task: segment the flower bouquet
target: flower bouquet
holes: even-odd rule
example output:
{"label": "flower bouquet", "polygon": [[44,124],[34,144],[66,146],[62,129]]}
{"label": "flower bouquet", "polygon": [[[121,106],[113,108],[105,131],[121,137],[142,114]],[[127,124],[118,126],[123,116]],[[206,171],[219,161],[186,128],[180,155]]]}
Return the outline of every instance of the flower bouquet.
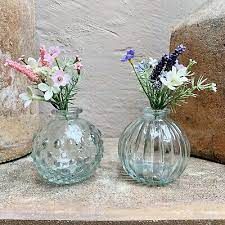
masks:
{"label": "flower bouquet", "polygon": [[48,123],[38,132],[33,141],[33,146],[32,157],[35,165],[41,176],[50,182],[58,184],[70,184],[80,182],[90,177],[98,167],[102,158],[103,152],[103,142],[101,139],[101,133],[94,125],[78,116],[83,110],[76,107],[72,107],[74,98],[77,92],[77,86],[80,76],[82,65],[79,56],[69,59],[65,58],[60,61],[59,56],[61,51],[59,47],[52,47],[47,51],[45,47],[41,47],[40,52],[39,59],[29,58],[26,61],[23,55],[18,61],[6,60],[5,65],[14,69],[27,77],[32,85],[27,87],[27,92],[20,95],[20,97],[24,102],[24,106],[28,107],[32,101],[41,101],[50,103],[55,109],[52,117]]}
{"label": "flower bouquet", "polygon": [[10,67],[14,69],[24,75],[32,82],[32,86],[27,87],[27,92],[20,95],[20,97],[24,102],[24,106],[27,107],[35,100],[38,101],[43,101],[51,103],[56,109],[61,110],[68,110],[69,104],[73,104],[72,101],[74,97],[77,92],[77,84],[79,80],[82,66],[81,61],[78,55],[73,59],[69,59],[59,60],[58,57],[61,51],[59,47],[52,47],[47,50],[44,46],[40,48],[40,53],[38,61],[31,57],[26,60],[23,55],[18,61],[6,60],[5,65]]}
{"label": "flower bouquet", "polygon": [[179,62],[179,56],[185,52],[186,48],[184,45],[179,45],[172,54],[164,55],[159,60],[150,58],[144,59],[136,65],[133,61],[136,52],[131,48],[120,61],[124,62],[128,61],[131,65],[143,92],[148,98],[150,106],[145,109],[143,115],[135,121],[128,125],[122,134],[119,143],[119,154],[124,170],[134,179],[139,182],[149,185],[165,185],[177,179],[183,172],[187,165],[187,162],[190,155],[190,144],[184,131],[180,128],[168,116],[170,109],[174,110],[175,106],[180,105],[186,102],[187,98],[197,96],[197,92],[205,90],[217,92],[216,83],[206,83],[207,79],[202,76],[196,79],[192,71],[192,67],[197,63],[193,60],[190,60],[187,67]]}
{"label": "flower bouquet", "polygon": [[190,97],[197,97],[196,91],[210,90],[216,92],[217,90],[215,83],[206,83],[207,79],[202,76],[198,79],[194,78],[194,73],[191,72],[192,68],[197,62],[191,59],[190,58],[189,65],[185,66],[179,63],[178,57],[185,52],[186,48],[184,45],[181,45],[176,48],[174,52],[168,55],[163,55],[160,60],[150,58],[148,59],[144,59],[140,62],[135,65],[132,59],[135,57],[135,51],[132,49],[127,51],[126,55],[121,59],[122,63],[127,61],[130,63],[143,91],[149,100],[150,105],[152,109],[157,110],[161,110],[168,107],[173,108],[177,105],[186,102],[186,99]]}

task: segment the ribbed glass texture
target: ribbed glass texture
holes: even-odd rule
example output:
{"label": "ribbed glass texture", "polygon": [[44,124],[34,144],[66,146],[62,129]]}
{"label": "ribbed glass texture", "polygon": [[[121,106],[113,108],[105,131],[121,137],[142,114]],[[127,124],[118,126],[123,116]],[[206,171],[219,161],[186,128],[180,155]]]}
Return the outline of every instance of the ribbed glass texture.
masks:
{"label": "ribbed glass texture", "polygon": [[169,111],[168,109],[156,111],[150,108],[146,108],[143,115],[135,121],[130,124],[124,131],[121,136],[118,147],[119,149],[119,156],[123,167],[127,174],[137,181],[152,186],[162,186],[174,181],[182,174],[186,167],[190,154],[190,144],[185,134],[172,120],[168,118]]}
{"label": "ribbed glass texture", "polygon": [[101,138],[101,134],[99,130],[95,128],[95,126],[83,119],[79,118],[78,114],[83,111],[78,108],[74,108],[69,111],[70,112],[60,111],[55,112],[52,118],[46,126],[44,126],[34,139],[32,157],[37,169],[41,176],[50,182],[58,184],[71,184],[80,182],[90,177],[95,171],[99,165],[103,155],[103,142]]}

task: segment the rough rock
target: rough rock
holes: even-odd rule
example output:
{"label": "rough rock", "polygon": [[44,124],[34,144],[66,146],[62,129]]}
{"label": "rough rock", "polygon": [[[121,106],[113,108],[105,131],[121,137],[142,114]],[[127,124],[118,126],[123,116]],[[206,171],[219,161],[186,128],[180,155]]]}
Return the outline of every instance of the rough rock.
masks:
{"label": "rough rock", "polygon": [[15,59],[19,57],[23,54],[28,56],[33,55],[35,47],[35,37],[34,39],[35,31],[35,9],[33,0],[0,0],[0,58],[0,138],[0,163],[18,158],[25,155],[31,151],[31,144],[34,131],[36,130],[38,118],[38,108],[36,104],[30,109],[25,110],[21,102],[18,98],[19,94],[24,91],[27,85],[27,80],[21,75],[16,73],[10,69],[4,66],[4,60],[7,58],[11,58]]}
{"label": "rough rock", "polygon": [[182,60],[183,63],[187,63],[190,58],[195,59],[198,63],[194,70],[197,76],[203,75],[208,78],[208,81],[217,83],[218,87],[218,91],[217,94],[211,93],[202,93],[195,99],[190,99],[188,103],[178,109],[174,117],[182,126],[186,131],[192,145],[192,154],[196,156],[223,163],[225,163],[225,90],[225,78],[224,74],[225,68],[225,41],[224,37],[225,31],[225,7],[224,0],[216,0],[214,1],[210,1],[184,21],[177,26],[173,32],[171,38],[171,49],[174,49],[175,46],[181,43],[187,46],[187,52],[183,55]]}

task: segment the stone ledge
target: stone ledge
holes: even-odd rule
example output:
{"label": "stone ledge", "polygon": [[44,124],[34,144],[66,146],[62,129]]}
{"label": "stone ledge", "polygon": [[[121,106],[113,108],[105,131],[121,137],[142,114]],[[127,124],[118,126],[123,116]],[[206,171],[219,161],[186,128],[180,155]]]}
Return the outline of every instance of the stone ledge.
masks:
{"label": "stone ledge", "polygon": [[200,220],[188,220],[184,221],[178,220],[156,221],[151,220],[145,221],[109,221],[111,222],[103,221],[68,221],[70,220],[65,221],[61,221],[55,220],[47,221],[41,220],[43,221],[32,220],[26,221],[6,220],[2,221],[0,221],[0,225],[69,225],[119,225],[168,225],[224,225],[225,221],[223,220],[211,221],[213,220],[204,220],[206,221]]}
{"label": "stone ledge", "polygon": [[[225,166],[218,164],[198,159],[192,158],[188,168],[180,180],[166,187],[156,187],[152,188],[135,183],[126,176],[121,169],[117,156],[117,139],[105,139],[105,155],[100,168],[97,170],[96,175],[89,180],[79,185],[65,186],[53,186],[45,183],[37,174],[29,157],[10,163],[1,165],[0,190],[0,224],[66,224],[85,224],[85,221],[93,222],[89,224],[130,224],[132,225],[131,221],[136,221],[132,224],[182,224],[225,224],[225,191],[224,187],[225,179]],[[98,221],[106,221],[101,223]]]}

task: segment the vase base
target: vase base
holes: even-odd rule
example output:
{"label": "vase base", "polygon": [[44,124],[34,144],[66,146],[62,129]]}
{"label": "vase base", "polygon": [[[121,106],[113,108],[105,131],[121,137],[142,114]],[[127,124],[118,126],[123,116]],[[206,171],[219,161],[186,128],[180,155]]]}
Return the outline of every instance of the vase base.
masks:
{"label": "vase base", "polygon": [[173,182],[180,177],[178,176],[174,177],[170,175],[174,173],[174,168],[175,167],[167,166],[163,163],[153,163],[147,162],[149,163],[137,162],[132,162],[132,168],[128,171],[127,168],[123,167],[127,174],[135,180],[136,182],[141,183],[145,185],[152,186],[165,186]]}
{"label": "vase base", "polygon": [[174,182],[176,180],[168,181],[160,181],[156,179],[154,179],[147,181],[144,179],[133,176],[132,176],[128,174],[129,176],[133,178],[135,182],[148,186],[152,187],[156,186],[157,187],[163,187],[169,185],[169,184]]}
{"label": "vase base", "polygon": [[94,175],[92,174],[90,175],[85,177],[73,179],[69,179],[68,175],[63,178],[61,177],[57,179],[57,176],[55,176],[51,177],[51,178],[41,174],[44,179],[47,183],[58,185],[69,185],[82,183],[83,181],[87,180],[92,176]]}

